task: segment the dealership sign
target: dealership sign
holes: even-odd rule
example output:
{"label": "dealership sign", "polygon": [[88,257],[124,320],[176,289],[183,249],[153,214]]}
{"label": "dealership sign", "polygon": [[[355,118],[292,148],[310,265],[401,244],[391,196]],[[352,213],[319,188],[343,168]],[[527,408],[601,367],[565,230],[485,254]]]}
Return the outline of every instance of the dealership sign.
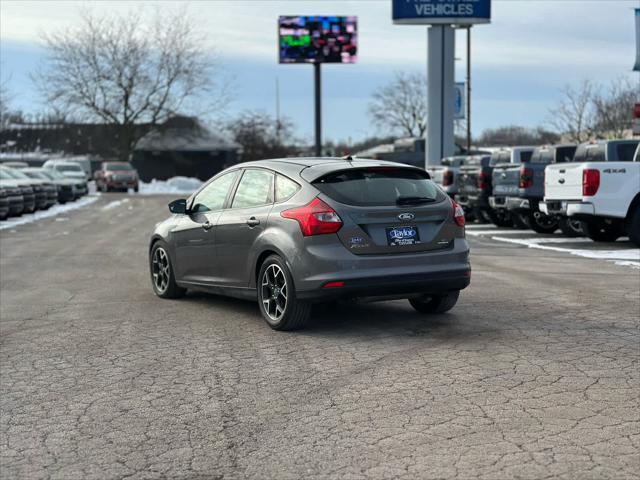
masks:
{"label": "dealership sign", "polygon": [[466,25],[471,24],[490,23],[491,13],[491,0],[392,0],[392,15],[394,24],[444,24],[453,25],[462,24]]}

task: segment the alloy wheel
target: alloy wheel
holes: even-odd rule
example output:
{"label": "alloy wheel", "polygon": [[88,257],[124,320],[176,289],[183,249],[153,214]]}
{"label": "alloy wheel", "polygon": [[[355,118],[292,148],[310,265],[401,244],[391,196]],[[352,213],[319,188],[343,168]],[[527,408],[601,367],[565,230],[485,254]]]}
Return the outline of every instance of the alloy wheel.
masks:
{"label": "alloy wheel", "polygon": [[271,264],[265,269],[261,283],[261,300],[263,304],[264,311],[271,320],[275,322],[279,322],[284,314],[287,306],[287,283],[285,275],[281,268],[276,264]]}
{"label": "alloy wheel", "polygon": [[170,267],[168,255],[166,251],[162,247],[158,247],[154,252],[152,260],[152,273],[154,285],[158,292],[161,294],[166,291],[169,284],[170,274]]}

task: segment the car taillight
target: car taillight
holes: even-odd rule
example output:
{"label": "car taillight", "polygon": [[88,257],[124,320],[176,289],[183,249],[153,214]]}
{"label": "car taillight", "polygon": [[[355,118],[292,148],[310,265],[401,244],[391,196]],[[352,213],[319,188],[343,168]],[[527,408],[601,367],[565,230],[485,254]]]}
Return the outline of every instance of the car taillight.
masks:
{"label": "car taillight", "polygon": [[280,213],[282,217],[296,220],[299,224],[302,232],[304,236],[309,236],[335,233],[342,227],[343,223],[336,211],[318,198],[314,198],[310,203],[304,206],[287,210]]}
{"label": "car taillight", "polygon": [[449,170],[446,170],[443,174],[442,186],[449,186],[453,185],[453,177],[454,179],[453,171]]}
{"label": "car taillight", "polygon": [[599,188],[600,182],[600,174],[599,170],[595,169],[585,169],[583,171],[582,192],[583,196],[594,196],[597,192]]}
{"label": "car taillight", "polygon": [[465,214],[463,208],[456,202],[452,200],[453,211],[454,217],[455,222],[458,226],[463,227],[465,226]]}
{"label": "car taillight", "polygon": [[521,167],[520,172],[519,188],[524,188],[524,189],[532,187],[534,182],[534,174],[532,169],[524,167]]}
{"label": "car taillight", "polygon": [[484,190],[490,188],[491,182],[490,184],[491,179],[489,175],[485,172],[481,172],[478,177],[477,180],[477,185],[479,189]]}

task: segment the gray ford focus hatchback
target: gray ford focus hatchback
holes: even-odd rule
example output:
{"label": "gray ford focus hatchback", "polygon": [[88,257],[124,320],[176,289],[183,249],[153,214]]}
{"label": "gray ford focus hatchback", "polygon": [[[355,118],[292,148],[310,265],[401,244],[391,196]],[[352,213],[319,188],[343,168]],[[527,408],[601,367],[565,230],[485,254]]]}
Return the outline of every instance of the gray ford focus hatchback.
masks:
{"label": "gray ford focus hatchback", "polygon": [[289,330],[304,327],[314,303],[345,299],[382,300],[406,298],[417,311],[423,313],[444,313],[455,305],[460,291],[470,284],[469,246],[465,238],[463,210],[432,182],[424,170],[406,165],[375,160],[327,158],[290,158],[243,163],[224,170],[206,183],[188,199],[175,200],[168,205],[172,215],[156,226],[150,241],[149,256],[152,286],[156,294],[163,298],[178,298],[188,289],[256,300],[266,322],[275,330]]}

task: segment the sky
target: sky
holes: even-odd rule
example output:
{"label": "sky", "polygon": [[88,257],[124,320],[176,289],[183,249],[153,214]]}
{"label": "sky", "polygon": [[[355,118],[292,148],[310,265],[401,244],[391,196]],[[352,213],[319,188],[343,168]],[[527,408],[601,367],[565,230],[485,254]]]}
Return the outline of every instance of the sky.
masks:
{"label": "sky", "polygon": [[[206,41],[202,47],[214,55],[226,78],[231,79],[234,99],[225,112],[230,117],[244,110],[259,110],[276,115],[276,78],[280,88],[280,112],[295,122],[297,136],[309,141],[313,138],[313,68],[309,65],[278,65],[277,24],[278,15],[356,15],[358,19],[358,62],[350,65],[323,65],[323,139],[355,141],[371,136],[390,133],[374,127],[366,111],[373,91],[389,82],[397,71],[426,72],[426,26],[392,25],[390,0],[326,1],[271,1],[267,0],[237,1],[198,0],[187,3],[187,9]],[[633,9],[640,6],[640,0],[493,0],[491,24],[475,26],[472,31],[472,129],[475,136],[485,129],[514,124],[530,127],[548,126],[549,110],[560,100],[562,87],[587,79],[604,84],[622,76],[636,80],[638,74],[630,72],[635,59],[635,29]],[[89,1],[25,1],[1,0],[0,5],[0,77],[9,87],[12,108],[35,113],[44,108],[29,75],[42,61],[46,53],[42,43],[42,35],[74,26],[78,21],[80,8],[90,8],[96,15],[140,9],[149,19],[155,8],[177,11],[185,2]],[[456,80],[463,81],[466,74],[466,34],[460,30],[456,35]]]}

